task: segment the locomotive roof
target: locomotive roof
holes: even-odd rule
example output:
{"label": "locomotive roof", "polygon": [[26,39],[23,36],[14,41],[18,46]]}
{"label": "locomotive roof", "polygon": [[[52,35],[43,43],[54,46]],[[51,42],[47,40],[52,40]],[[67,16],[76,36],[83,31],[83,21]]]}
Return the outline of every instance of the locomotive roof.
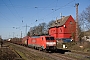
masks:
{"label": "locomotive roof", "polygon": [[51,27],[60,26],[64,25],[65,23],[71,15],[67,16],[65,18],[65,16],[60,19],[56,20],[51,26]]}
{"label": "locomotive roof", "polygon": [[37,38],[41,36],[39,36],[32,36],[32,38]]}
{"label": "locomotive roof", "polygon": [[52,36],[32,36],[32,38],[36,38],[43,37],[54,37]]}

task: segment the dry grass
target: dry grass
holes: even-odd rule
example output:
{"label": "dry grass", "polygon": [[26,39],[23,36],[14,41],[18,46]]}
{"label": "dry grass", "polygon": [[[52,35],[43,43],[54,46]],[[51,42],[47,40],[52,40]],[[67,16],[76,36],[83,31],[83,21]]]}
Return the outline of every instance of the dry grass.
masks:
{"label": "dry grass", "polygon": [[[79,43],[81,42],[74,42],[64,44],[67,46],[67,49],[80,51],[86,52],[90,52],[90,42],[82,41],[84,42]],[[61,43],[57,44],[58,49],[59,48],[63,48],[62,47],[63,44],[59,44]]]}

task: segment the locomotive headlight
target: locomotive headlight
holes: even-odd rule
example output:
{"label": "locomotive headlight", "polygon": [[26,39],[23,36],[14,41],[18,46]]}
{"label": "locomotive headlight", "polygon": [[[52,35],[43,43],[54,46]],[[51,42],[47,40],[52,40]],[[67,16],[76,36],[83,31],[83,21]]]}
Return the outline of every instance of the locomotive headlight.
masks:
{"label": "locomotive headlight", "polygon": [[46,42],[47,47],[48,46],[52,46],[56,45],[56,42]]}

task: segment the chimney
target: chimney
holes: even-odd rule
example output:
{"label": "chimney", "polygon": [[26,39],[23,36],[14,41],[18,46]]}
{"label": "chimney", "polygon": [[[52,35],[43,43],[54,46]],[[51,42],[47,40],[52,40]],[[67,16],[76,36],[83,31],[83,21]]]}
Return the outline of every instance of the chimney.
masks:
{"label": "chimney", "polygon": [[61,18],[62,20],[62,13],[60,13]]}

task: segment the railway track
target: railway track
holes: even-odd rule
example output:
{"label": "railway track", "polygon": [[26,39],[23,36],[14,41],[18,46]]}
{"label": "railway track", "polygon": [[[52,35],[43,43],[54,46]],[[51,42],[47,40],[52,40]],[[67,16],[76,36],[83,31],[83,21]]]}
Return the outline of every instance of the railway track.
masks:
{"label": "railway track", "polygon": [[65,54],[55,53],[53,53],[51,54],[57,57],[60,57],[61,60],[90,60],[90,55],[85,53],[86,54],[79,52],[81,53],[75,52],[65,52]]}
{"label": "railway track", "polygon": [[54,53],[51,55],[58,57],[60,57],[61,60],[78,60],[75,58],[69,57],[65,55],[56,53]]}
{"label": "railway track", "polygon": [[[70,52],[66,52],[63,55],[71,58],[73,58],[77,60],[90,60],[90,53],[81,52],[81,51],[75,51],[75,50],[71,50]],[[58,55],[58,56],[60,56]],[[58,54],[58,53],[57,53]]]}
{"label": "railway track", "polygon": [[[17,46],[19,48],[23,48],[24,51],[25,48],[25,51],[29,51],[30,52],[26,53],[23,51],[24,52],[22,53],[27,54],[28,58],[32,59],[33,60],[38,60],[37,57],[38,57],[44,60],[77,60],[74,58],[69,57],[62,55],[64,54],[56,53],[44,53],[46,52],[36,50],[22,46],[21,46],[14,44],[14,46]],[[32,54],[32,52],[33,52],[33,53]],[[29,55],[30,54],[32,55]]]}
{"label": "railway track", "polygon": [[46,52],[41,51],[30,48],[23,46],[18,45],[11,43],[7,43],[11,46],[9,46],[11,50],[15,50],[13,51],[17,53],[15,54],[18,54],[20,58],[21,58],[25,60],[41,60],[39,59],[44,60],[90,60],[90,54],[89,56],[86,54],[83,55],[82,53],[74,52],[70,51],[72,52],[65,51],[65,55],[63,52],[63,55],[60,51],[62,50],[59,50],[53,53],[51,52],[46,53]]}
{"label": "railway track", "polygon": [[[46,57],[43,55],[43,51],[42,53],[39,53],[40,51],[29,48],[22,46],[14,44],[10,44],[14,47],[11,48],[15,47],[15,51],[16,50],[21,53],[22,53],[23,56],[21,57],[24,58],[26,60],[54,60],[49,58],[50,57]],[[20,53],[20,55],[21,55],[21,54]]]}
{"label": "railway track", "polygon": [[90,53],[87,53],[75,51],[71,51],[70,53],[66,53],[67,55],[73,57],[77,58],[81,60],[90,60]]}
{"label": "railway track", "polygon": [[13,59],[16,60],[18,59],[19,60],[24,60],[20,54],[15,50],[9,46],[8,48],[15,53],[18,57],[18,58]]}
{"label": "railway track", "polygon": [[72,53],[82,54],[83,55],[90,56],[90,53],[84,52],[79,51],[71,50]]}

